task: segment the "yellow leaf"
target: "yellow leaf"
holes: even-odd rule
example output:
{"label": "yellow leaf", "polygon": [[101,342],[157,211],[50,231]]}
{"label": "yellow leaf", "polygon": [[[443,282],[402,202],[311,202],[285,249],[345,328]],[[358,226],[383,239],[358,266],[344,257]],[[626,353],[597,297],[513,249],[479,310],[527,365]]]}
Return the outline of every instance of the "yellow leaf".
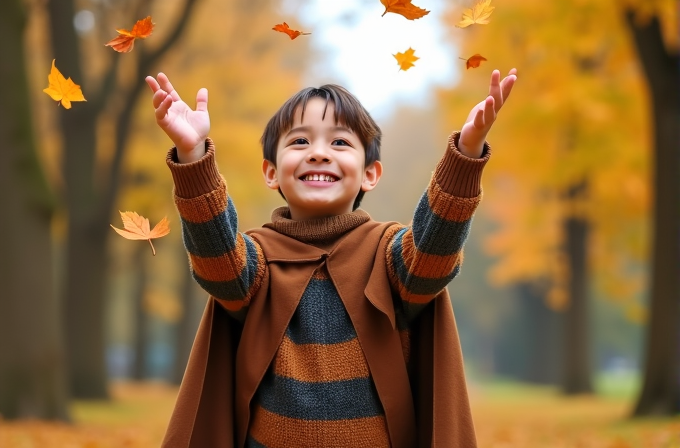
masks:
{"label": "yellow leaf", "polygon": [[455,27],[464,28],[474,24],[489,24],[489,17],[495,8],[494,6],[490,6],[491,0],[479,0],[471,9],[467,9],[463,12],[461,21]]}
{"label": "yellow leaf", "polygon": [[75,84],[70,77],[67,80],[56,67],[54,58],[53,58],[51,71],[48,77],[48,87],[42,90],[58,103],[60,101],[65,109],[71,109],[71,101],[86,101],[81,90],[79,85]]}
{"label": "yellow leaf", "polygon": [[415,50],[409,47],[410,48],[403,53],[399,52],[397,54],[393,55],[397,61],[400,69],[405,71],[414,66],[414,62],[421,58],[414,56]]}
{"label": "yellow leaf", "polygon": [[112,228],[120,235],[127,239],[134,240],[147,240],[152,248],[153,255],[156,254],[155,249],[150,239],[160,238],[170,233],[168,218],[164,217],[151,231],[149,220],[139,215],[135,212],[126,211],[128,212],[120,212],[122,220],[124,225],[124,229],[119,229],[111,225]]}

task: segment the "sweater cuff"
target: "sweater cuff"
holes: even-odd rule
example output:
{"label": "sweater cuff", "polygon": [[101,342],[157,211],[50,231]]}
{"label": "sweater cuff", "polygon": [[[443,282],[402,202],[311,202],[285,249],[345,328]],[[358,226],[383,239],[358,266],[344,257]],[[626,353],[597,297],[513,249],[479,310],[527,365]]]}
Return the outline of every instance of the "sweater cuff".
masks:
{"label": "sweater cuff", "polygon": [[179,163],[177,156],[177,151],[175,147],[171,148],[166,157],[166,162],[171,172],[175,186],[175,195],[181,198],[188,199],[195,198],[213,191],[219,188],[222,184],[222,179],[215,161],[215,150],[213,141],[207,137],[205,145],[206,151],[205,155],[198,160],[190,163]]}
{"label": "sweater cuff", "polygon": [[482,156],[478,159],[471,158],[462,154],[458,148],[458,143],[460,135],[459,131],[451,134],[448,140],[447,148],[444,155],[436,167],[434,175],[436,181],[443,191],[454,196],[465,198],[473,198],[478,196],[481,192],[481,177],[483,169],[489,159],[491,152],[490,146],[485,141]]}

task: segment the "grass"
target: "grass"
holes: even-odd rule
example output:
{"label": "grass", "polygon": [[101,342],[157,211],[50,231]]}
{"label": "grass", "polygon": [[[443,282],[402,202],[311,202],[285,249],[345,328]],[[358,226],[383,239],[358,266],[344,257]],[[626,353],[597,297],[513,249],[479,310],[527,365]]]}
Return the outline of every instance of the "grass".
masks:
{"label": "grass", "polygon": [[[680,448],[680,418],[637,420],[628,419],[636,382],[635,378],[619,378],[598,377],[595,382],[599,395],[566,397],[549,387],[526,385],[508,381],[497,381],[470,385],[470,395],[480,448]],[[32,421],[0,422],[0,448],[155,448],[159,446],[176,397],[176,388],[157,383],[114,383],[111,388],[113,399],[109,402],[75,402],[72,407],[73,425]]]}

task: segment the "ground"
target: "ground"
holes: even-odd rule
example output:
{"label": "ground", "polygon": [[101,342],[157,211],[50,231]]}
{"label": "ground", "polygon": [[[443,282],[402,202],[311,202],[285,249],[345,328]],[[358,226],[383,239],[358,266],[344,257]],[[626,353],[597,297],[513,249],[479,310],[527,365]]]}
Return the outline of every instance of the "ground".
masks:
{"label": "ground", "polygon": [[[627,418],[631,407],[631,394],[607,390],[597,396],[563,397],[554,388],[523,385],[516,383],[495,381],[470,386],[470,394],[480,448],[680,448],[680,417],[670,419],[633,421]],[[177,392],[176,388],[160,383],[136,383],[118,382],[111,385],[113,401],[96,403],[75,402],[72,408],[74,425],[28,421],[12,422],[0,421],[0,448],[155,448],[159,447]]]}

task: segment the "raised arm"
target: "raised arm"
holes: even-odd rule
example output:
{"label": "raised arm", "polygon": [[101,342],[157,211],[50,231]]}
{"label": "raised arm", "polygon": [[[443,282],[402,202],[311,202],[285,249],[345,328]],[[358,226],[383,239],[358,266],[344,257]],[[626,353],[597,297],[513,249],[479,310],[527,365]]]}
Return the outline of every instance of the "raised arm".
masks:
{"label": "raised arm", "polygon": [[238,230],[238,222],[236,210],[232,201],[228,196],[226,183],[219,173],[214,158],[215,150],[212,140],[207,138],[205,155],[196,162],[183,164],[177,162],[175,147],[170,151],[166,160],[175,182],[174,198],[181,220],[183,241],[188,254],[193,276],[199,285],[219,302],[233,316],[239,319],[244,317],[251,299],[259,288],[266,271],[266,264],[259,244],[252,238]]}
{"label": "raised arm", "polygon": [[247,311],[250,300],[258,289],[266,272],[266,268],[260,247],[252,238],[238,231],[237,213],[231,200],[228,196],[226,183],[219,173],[215,160],[215,149],[212,141],[207,137],[210,127],[210,122],[207,107],[207,89],[199,89],[196,100],[196,110],[192,110],[180,97],[165,74],[160,73],[157,79],[149,76],[146,80],[154,94],[153,103],[157,123],[175,144],[166,157],[166,162],[171,171],[175,185],[174,194],[175,202],[181,218],[183,242],[188,253],[193,276],[202,288],[219,301],[232,316],[242,319]]}
{"label": "raised arm", "polygon": [[458,273],[463,260],[463,245],[469,233],[472,217],[481,199],[481,173],[490,155],[490,149],[485,140],[500,108],[509,94],[516,79],[516,72],[513,68],[508,76],[501,81],[499,72],[495,69],[491,77],[489,96],[473,108],[461,132],[455,132],[450,136],[446,150],[435,171],[426,191],[421,198],[414,214],[412,225],[392,229],[387,249],[388,271],[392,287],[399,295],[407,318],[414,318]]}

